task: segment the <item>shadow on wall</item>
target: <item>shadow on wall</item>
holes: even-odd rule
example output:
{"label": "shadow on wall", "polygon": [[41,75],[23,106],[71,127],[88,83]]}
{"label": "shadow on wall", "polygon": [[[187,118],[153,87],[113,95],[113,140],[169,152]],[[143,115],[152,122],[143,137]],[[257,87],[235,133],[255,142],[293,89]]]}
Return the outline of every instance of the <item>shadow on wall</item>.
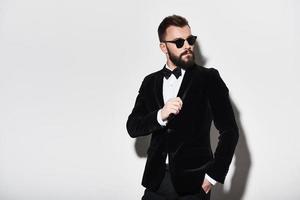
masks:
{"label": "shadow on wall", "polygon": [[[232,168],[234,164],[234,171],[230,181],[227,178],[226,182],[231,182],[230,188],[226,191],[224,185],[218,183],[213,189],[211,197],[211,200],[222,200],[226,199],[231,200],[241,200],[245,192],[247,185],[250,170],[251,166],[251,157],[246,139],[244,130],[240,120],[240,114],[235,104],[231,101],[235,116],[236,121],[239,128],[239,140],[234,154],[235,160],[230,164]],[[212,145],[215,148],[217,144],[218,130],[212,125],[211,131]]]}
{"label": "shadow on wall", "polygon": [[[232,106],[234,111],[237,124],[239,128],[239,141],[235,151],[235,162],[231,163],[231,168],[233,164],[235,167],[232,177],[231,184],[229,190],[225,190],[224,185],[220,184],[214,185],[212,193],[211,200],[219,200],[223,199],[234,200],[241,200],[245,192],[251,165],[251,158],[250,154],[246,140],[245,133],[240,120],[240,114],[237,109],[235,104],[231,99]],[[136,138],[135,143],[135,149],[138,157],[143,158],[147,158],[147,150],[150,143],[151,135],[140,137]],[[196,43],[194,51],[195,55],[195,59],[196,63],[204,67],[207,61],[207,60],[202,54],[198,43]],[[214,126],[212,122],[211,131],[211,138],[213,150],[217,146],[218,138],[218,130]]]}

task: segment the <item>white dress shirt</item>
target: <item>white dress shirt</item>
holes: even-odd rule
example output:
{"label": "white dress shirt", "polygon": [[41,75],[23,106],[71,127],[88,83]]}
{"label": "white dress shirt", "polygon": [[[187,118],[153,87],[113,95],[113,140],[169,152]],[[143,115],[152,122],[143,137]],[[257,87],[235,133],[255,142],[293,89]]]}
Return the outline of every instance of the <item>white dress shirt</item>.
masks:
{"label": "white dress shirt", "polygon": [[[181,73],[182,75],[177,79],[174,74],[171,74],[171,75],[167,80],[164,76],[163,83],[163,99],[165,104],[169,99],[177,97],[178,92],[183,78],[185,73],[185,70],[181,69]],[[161,109],[160,109],[157,114],[157,120],[161,126],[166,126],[167,122],[167,120],[165,121],[162,120],[161,113]],[[205,173],[205,177],[211,184],[215,185],[216,183],[216,181],[210,177],[206,174]],[[169,66],[166,63],[166,68],[170,69],[171,70]],[[168,156],[167,154],[166,163],[168,163]]]}

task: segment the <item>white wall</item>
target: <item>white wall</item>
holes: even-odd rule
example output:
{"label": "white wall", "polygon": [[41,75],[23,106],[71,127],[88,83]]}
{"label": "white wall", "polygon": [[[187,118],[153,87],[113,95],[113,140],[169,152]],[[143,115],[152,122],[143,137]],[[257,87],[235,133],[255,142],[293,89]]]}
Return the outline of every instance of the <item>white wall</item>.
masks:
{"label": "white wall", "polygon": [[217,68],[230,90],[241,133],[241,138],[234,161],[224,187],[216,186],[212,200],[221,199],[219,195],[223,193],[222,199],[244,200],[261,199],[300,199],[300,193],[298,189],[300,164],[299,155],[300,148],[299,119],[300,83],[299,78],[300,54],[300,4],[298,0],[206,1],[183,1],[179,0],[155,1],[105,1],[37,0],[1,0],[0,5],[0,200],[32,200],[139,199],[144,191],[140,184],[145,162],[144,154],[146,139],[136,141],[128,136],[125,127],[126,119],[132,108],[139,87],[144,76],[162,67],[166,59],[158,48],[157,27],[163,17],[176,13],[184,16],[189,20],[193,33],[198,36],[201,52],[207,61],[206,66]]}

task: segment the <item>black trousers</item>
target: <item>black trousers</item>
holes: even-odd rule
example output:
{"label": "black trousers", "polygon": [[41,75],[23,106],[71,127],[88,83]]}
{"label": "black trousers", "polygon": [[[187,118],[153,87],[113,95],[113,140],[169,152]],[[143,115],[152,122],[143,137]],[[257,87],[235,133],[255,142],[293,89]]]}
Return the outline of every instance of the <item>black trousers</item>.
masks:
{"label": "black trousers", "polygon": [[166,167],[166,172],[164,177],[162,181],[158,190],[156,191],[150,191],[149,189],[145,189],[144,196],[143,194],[142,200],[209,200],[210,198],[210,191],[208,194],[202,193],[192,194],[194,195],[179,196],[176,192],[172,183],[169,170]]}

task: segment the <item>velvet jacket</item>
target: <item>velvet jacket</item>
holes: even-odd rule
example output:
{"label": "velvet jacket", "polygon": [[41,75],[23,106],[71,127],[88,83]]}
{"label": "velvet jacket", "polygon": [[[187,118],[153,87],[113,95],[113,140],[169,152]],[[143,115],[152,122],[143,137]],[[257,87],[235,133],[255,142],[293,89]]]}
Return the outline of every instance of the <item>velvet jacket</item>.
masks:
{"label": "velvet jacket", "polygon": [[[164,105],[162,88],[163,80],[163,76],[162,69],[145,77],[140,88],[132,111],[128,118],[126,125],[128,133],[132,138],[152,134],[150,145],[147,152],[148,155],[143,177],[142,185],[147,188],[154,191],[158,188],[164,176],[165,170],[165,160],[168,152],[169,158],[169,167],[173,184],[178,194],[182,195],[203,192],[201,185],[203,181],[205,173],[218,182],[223,183],[229,168],[239,136],[238,129],[235,119],[229,96],[229,91],[216,69],[195,65],[186,70],[177,96],[181,98],[183,102],[182,110],[176,115],[170,118],[166,126],[161,126],[157,120],[157,113]],[[212,121],[219,132],[219,140],[215,152],[212,152],[210,140],[210,129]]]}

